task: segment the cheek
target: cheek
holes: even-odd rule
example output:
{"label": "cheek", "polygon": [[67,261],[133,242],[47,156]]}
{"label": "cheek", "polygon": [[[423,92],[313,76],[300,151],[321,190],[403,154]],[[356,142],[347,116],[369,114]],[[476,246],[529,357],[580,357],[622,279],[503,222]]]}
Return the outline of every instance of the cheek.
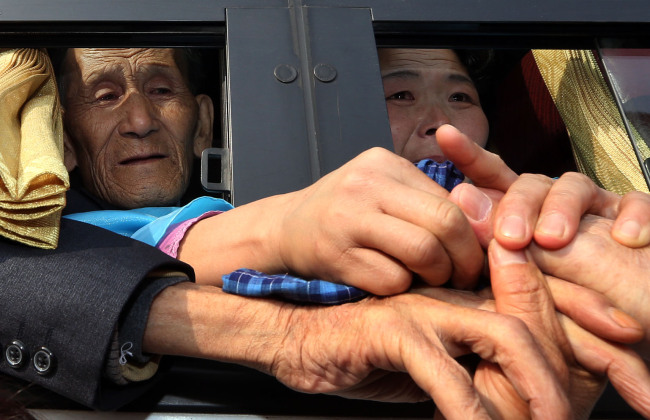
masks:
{"label": "cheek", "polygon": [[399,155],[403,151],[410,136],[409,122],[410,118],[401,110],[389,107],[388,111],[391,133],[395,152]]}
{"label": "cheek", "polygon": [[88,114],[76,118],[76,124],[67,124],[68,127],[75,127],[70,132],[75,144],[75,150],[77,151],[78,159],[87,159],[92,161],[101,156],[107,157],[107,150],[111,133],[115,123],[111,118],[111,114],[98,115],[87,113]]}
{"label": "cheek", "polygon": [[196,115],[191,108],[185,107],[173,107],[166,110],[162,117],[165,126],[169,133],[169,148],[172,150],[178,165],[183,166],[178,169],[188,171],[194,158],[194,153],[193,149],[197,119]]}
{"label": "cheek", "polygon": [[476,143],[483,147],[486,145],[489,132],[489,127],[487,119],[485,115],[482,111],[478,111],[469,113],[463,117],[462,126],[456,126],[459,130],[468,136]]}

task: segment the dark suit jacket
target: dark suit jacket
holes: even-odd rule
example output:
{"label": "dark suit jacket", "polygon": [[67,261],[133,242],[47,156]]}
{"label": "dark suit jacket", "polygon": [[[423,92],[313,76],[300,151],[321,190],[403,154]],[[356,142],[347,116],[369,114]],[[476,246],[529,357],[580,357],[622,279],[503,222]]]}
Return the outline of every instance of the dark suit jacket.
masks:
{"label": "dark suit jacket", "polygon": [[[113,408],[124,404],[138,394],[133,391],[142,385],[120,387],[108,385],[102,377],[106,355],[115,329],[124,313],[142,317],[137,323],[143,327],[151,300],[159,290],[185,278],[164,279],[143,281],[147,273],[154,269],[161,268],[185,272],[193,279],[193,271],[189,266],[170,257],[154,248],[94,226],[63,219],[58,249],[46,250],[31,248],[0,237],[0,345],[2,349],[0,372],[34,383],[88,406],[99,408]],[[45,375],[38,373],[34,362],[43,363],[43,346],[51,355],[52,364]],[[9,358],[16,360],[16,343],[24,349],[23,362],[19,367],[10,365]],[[149,295],[144,305],[135,303],[142,294]],[[134,305],[141,307],[133,310]]]}

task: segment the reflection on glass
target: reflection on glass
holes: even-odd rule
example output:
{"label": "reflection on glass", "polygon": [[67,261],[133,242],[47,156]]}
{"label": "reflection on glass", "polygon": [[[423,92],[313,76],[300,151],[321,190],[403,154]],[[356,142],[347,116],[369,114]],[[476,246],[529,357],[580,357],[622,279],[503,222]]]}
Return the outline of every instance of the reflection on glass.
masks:
{"label": "reflection on glass", "polygon": [[623,112],[623,116],[631,136],[633,145],[638,158],[642,164],[646,180],[650,180],[650,49],[630,48],[602,48],[600,52],[603,64]]}

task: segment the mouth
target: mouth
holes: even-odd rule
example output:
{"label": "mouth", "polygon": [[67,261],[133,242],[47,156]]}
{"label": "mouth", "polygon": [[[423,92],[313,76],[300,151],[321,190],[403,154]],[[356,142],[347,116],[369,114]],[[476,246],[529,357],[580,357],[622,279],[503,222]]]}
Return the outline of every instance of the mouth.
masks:
{"label": "mouth", "polygon": [[119,162],[119,164],[127,166],[132,165],[137,165],[150,163],[164,159],[168,157],[166,155],[158,154],[149,154],[147,155],[141,155],[130,157]]}

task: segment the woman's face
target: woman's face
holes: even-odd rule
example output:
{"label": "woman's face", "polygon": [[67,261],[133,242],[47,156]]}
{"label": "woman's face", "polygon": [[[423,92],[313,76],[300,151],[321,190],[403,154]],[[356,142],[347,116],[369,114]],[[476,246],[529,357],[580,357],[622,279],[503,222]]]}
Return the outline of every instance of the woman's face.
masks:
{"label": "woman's face", "polygon": [[453,50],[445,49],[379,49],[379,55],[381,71],[395,152],[401,156],[413,162],[428,158],[441,162],[446,160],[436,141],[436,129],[444,124],[451,124],[484,148],[487,141],[489,128],[487,119],[481,107],[477,90],[467,71]]}

